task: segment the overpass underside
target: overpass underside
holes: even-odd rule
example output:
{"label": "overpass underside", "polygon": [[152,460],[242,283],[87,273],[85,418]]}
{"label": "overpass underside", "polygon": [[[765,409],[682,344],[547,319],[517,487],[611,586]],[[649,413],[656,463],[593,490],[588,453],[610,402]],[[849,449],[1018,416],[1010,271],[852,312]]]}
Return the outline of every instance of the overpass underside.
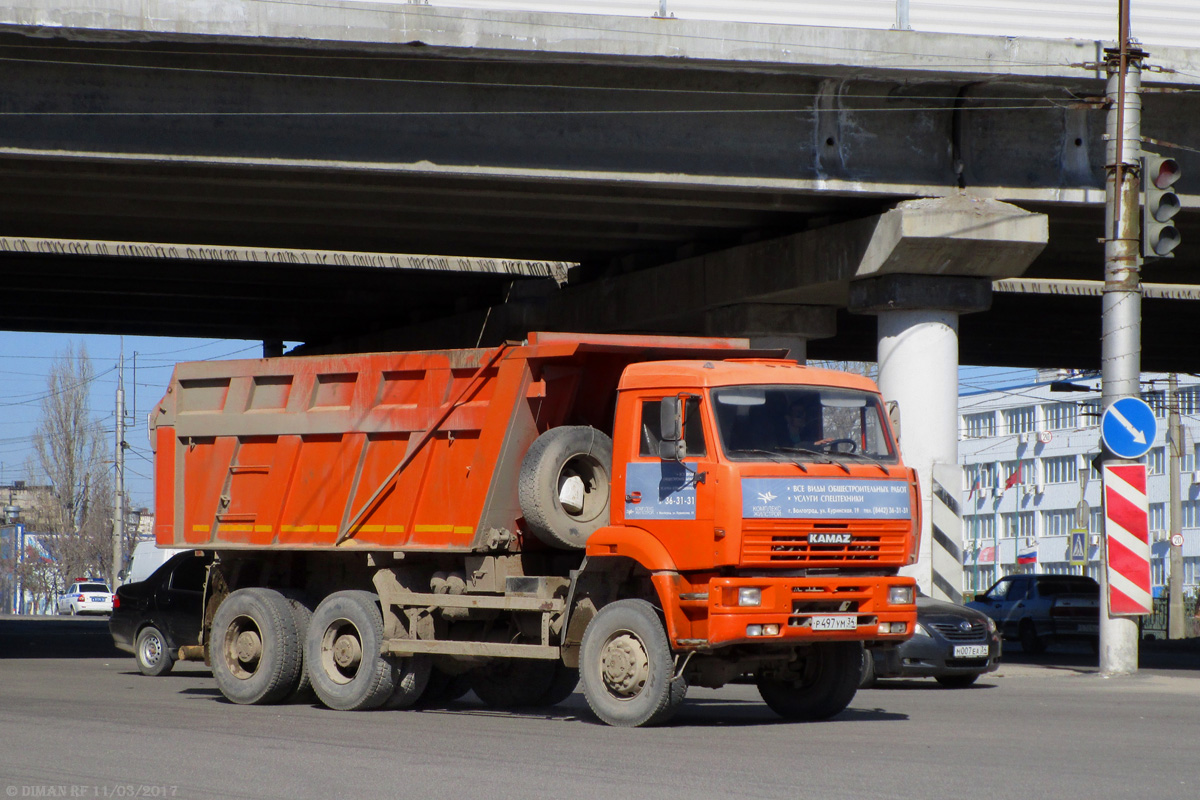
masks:
{"label": "overpass underside", "polygon": [[[940,264],[913,259],[872,272],[850,263],[897,204],[916,198],[998,199],[1045,220],[1046,237],[1015,274],[1041,279],[1099,280],[1103,266],[1104,86],[1100,44],[941,35],[555,15],[468,15],[407,6],[306,8],[297,19],[250,1],[254,24],[179,20],[155,25],[102,3],[86,19],[48,2],[38,26],[1,10],[0,258],[6,295],[0,326],[11,329],[220,336],[302,341],[325,349],[475,344],[542,327],[803,338],[812,357],[875,359],[876,317],[851,297],[855,280],[910,273],[984,281],[1016,275],[987,269],[987,238]],[[1095,367],[1099,360],[1100,302],[1097,296],[998,292],[960,318],[963,363]],[[1163,50],[1160,60],[1181,72],[1147,73],[1142,132],[1157,141],[1200,148],[1200,94],[1174,93],[1200,82],[1200,50]],[[1200,323],[1185,299],[1147,299],[1143,363],[1146,368],[1200,371]],[[1200,262],[1199,159],[1193,150],[1160,148],[1184,166],[1179,257],[1146,265],[1146,281],[1193,284]],[[703,264],[705,291],[693,289]]]}

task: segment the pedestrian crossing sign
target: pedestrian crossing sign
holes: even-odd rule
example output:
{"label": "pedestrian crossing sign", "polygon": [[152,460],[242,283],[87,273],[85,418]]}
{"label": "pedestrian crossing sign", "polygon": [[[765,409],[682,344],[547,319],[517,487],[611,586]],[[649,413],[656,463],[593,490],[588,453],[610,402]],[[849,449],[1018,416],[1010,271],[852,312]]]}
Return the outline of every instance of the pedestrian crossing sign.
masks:
{"label": "pedestrian crossing sign", "polygon": [[1087,540],[1088,532],[1085,530],[1072,530],[1070,536],[1069,563],[1074,566],[1084,566],[1087,562],[1087,553],[1088,549]]}

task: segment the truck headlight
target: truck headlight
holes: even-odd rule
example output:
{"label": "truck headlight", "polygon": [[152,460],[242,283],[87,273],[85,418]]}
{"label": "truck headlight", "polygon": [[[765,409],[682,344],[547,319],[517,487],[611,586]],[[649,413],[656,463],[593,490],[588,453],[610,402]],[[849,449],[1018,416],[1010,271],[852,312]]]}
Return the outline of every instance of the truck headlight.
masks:
{"label": "truck headlight", "polygon": [[738,606],[761,606],[762,602],[761,593],[761,589],[756,587],[743,587],[738,589]]}
{"label": "truck headlight", "polygon": [[889,588],[888,603],[892,605],[907,605],[914,603],[914,588],[911,586],[894,586]]}

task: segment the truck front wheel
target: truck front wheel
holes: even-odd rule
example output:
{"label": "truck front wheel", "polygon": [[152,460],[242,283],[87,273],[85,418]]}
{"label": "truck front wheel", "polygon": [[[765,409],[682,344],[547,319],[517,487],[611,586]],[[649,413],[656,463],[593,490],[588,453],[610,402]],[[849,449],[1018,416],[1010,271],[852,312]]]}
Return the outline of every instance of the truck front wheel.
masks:
{"label": "truck front wheel", "polygon": [[765,703],[776,713],[789,720],[806,721],[824,720],[834,716],[846,708],[856,694],[862,671],[862,646],[856,642],[837,642],[812,645],[800,653],[798,662],[784,670],[760,671],[757,677],[757,687]]}
{"label": "truck front wheel", "polygon": [[637,727],[665,723],[676,711],[686,695],[687,685],[683,677],[675,677],[672,655],[664,626],[653,606],[644,600],[626,599],[604,606],[589,623],[583,635],[580,654],[580,675],[584,693],[590,708],[604,723],[619,727]]}
{"label": "truck front wheel", "polygon": [[411,698],[414,703],[424,689],[428,676],[427,659],[424,675],[407,676],[399,666],[412,658],[395,661],[382,657],[383,621],[376,594],[364,591],[351,590],[333,593],[322,600],[314,612],[309,625],[305,656],[312,688],[323,704],[334,710],[365,710],[379,707],[389,701],[395,701],[398,708]]}
{"label": "truck front wheel", "polygon": [[247,588],[234,591],[220,604],[214,616],[210,644],[210,661],[218,687],[227,699],[237,704],[268,704],[278,702],[294,691],[298,684],[302,665],[301,645],[290,603],[278,591],[260,588]]}

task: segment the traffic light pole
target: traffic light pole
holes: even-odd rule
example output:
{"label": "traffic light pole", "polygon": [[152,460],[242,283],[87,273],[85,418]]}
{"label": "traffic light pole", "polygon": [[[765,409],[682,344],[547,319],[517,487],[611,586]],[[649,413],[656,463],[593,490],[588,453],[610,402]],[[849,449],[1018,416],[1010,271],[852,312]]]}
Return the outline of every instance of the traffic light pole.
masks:
{"label": "traffic light pole", "polygon": [[[1104,409],[1123,396],[1139,397],[1141,325],[1139,178],[1141,147],[1140,51],[1130,52],[1128,1],[1121,2],[1120,49],[1106,51],[1108,79],[1107,96],[1109,107],[1107,121],[1105,271],[1102,312],[1102,402]],[[1102,550],[1100,636],[1100,671],[1102,675],[1129,674],[1136,672],[1138,664],[1138,627],[1136,619],[1111,615],[1107,583],[1107,540]],[[1105,449],[1104,463],[1113,464],[1122,462]]]}
{"label": "traffic light pole", "polygon": [[1183,435],[1180,415],[1177,374],[1171,373],[1169,377],[1168,405],[1169,473],[1169,518],[1168,529],[1170,536],[1168,583],[1168,639],[1180,639],[1185,637],[1184,608],[1182,589],[1182,571],[1183,567],[1182,546],[1175,543],[1182,534],[1182,514],[1180,490],[1181,472],[1181,460],[1183,452]]}

